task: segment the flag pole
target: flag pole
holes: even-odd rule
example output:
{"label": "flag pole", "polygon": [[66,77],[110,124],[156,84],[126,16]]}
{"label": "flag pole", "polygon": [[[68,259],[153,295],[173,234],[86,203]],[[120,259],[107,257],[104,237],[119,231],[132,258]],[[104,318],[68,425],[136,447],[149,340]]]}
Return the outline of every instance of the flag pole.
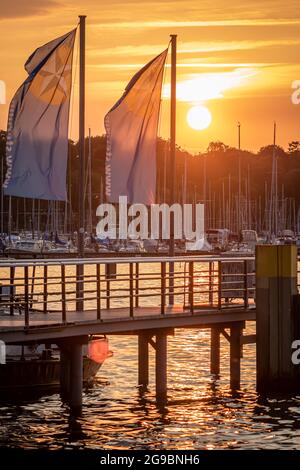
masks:
{"label": "flag pole", "polygon": [[[177,43],[177,35],[171,35],[171,89],[170,112],[170,188],[170,195],[169,199],[170,207],[175,201],[175,189],[176,167],[176,160],[175,162],[176,154],[176,65]],[[169,262],[169,304],[174,306],[174,262]],[[169,256],[173,257],[175,253],[174,232],[174,212],[170,210],[170,229],[169,252]]]}
{"label": "flag pole", "polygon": [[[85,172],[85,28],[86,16],[79,16],[80,22],[80,60],[79,83],[79,191],[78,210],[79,208],[78,227],[78,258],[84,258],[84,206]],[[76,311],[83,311],[84,304],[83,300],[84,292],[83,276],[84,272],[84,268],[82,264],[78,264],[76,267]]]}
{"label": "flag pole", "polygon": [[83,258],[84,254],[84,193],[85,171],[85,36],[86,16],[81,15],[79,16],[80,22],[80,66],[79,89],[79,219],[78,242],[78,256]]}

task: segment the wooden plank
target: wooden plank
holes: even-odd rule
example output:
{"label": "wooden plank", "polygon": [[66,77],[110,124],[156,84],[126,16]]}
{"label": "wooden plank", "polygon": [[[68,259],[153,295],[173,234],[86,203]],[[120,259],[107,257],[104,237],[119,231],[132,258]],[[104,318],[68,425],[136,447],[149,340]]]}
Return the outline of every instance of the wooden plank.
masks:
{"label": "wooden plank", "polygon": [[7,344],[11,344],[17,341],[25,342],[42,341],[46,339],[55,339],[71,337],[80,335],[99,334],[133,334],[143,330],[150,330],[164,328],[210,328],[217,325],[221,328],[228,328],[232,323],[250,320],[251,321],[255,320],[255,311],[251,310],[246,313],[243,309],[242,312],[224,312],[217,314],[208,312],[194,313],[194,315],[184,313],[160,315],[136,316],[128,322],[128,317],[109,319],[104,320],[100,323],[95,320],[95,311],[94,313],[93,320],[75,323],[69,323],[65,326],[55,323],[42,328],[40,325],[30,328],[25,334],[23,326],[15,327],[0,331],[0,336]]}
{"label": "wooden plank", "polygon": [[245,345],[248,344],[252,344],[256,343],[256,334],[251,334],[253,335],[243,335],[241,338],[241,344]]}

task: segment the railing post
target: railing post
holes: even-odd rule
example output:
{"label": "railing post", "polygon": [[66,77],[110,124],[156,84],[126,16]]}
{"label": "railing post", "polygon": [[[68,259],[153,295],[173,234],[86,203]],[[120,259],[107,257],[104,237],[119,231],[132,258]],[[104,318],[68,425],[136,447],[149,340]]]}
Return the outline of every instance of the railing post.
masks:
{"label": "railing post", "polygon": [[109,309],[110,309],[110,281],[109,268],[109,264],[105,266],[106,278],[106,308]]}
{"label": "railing post", "polygon": [[14,315],[14,279],[15,269],[14,267],[10,267],[10,315]]}
{"label": "railing post", "polygon": [[66,295],[65,276],[65,266],[63,263],[61,266],[61,291],[62,301],[61,299],[62,305],[62,323],[66,324]]}
{"label": "railing post", "polygon": [[244,308],[247,309],[248,307],[248,271],[248,265],[247,260],[244,260],[244,296]]}
{"label": "railing post", "polygon": [[130,317],[133,317],[134,315],[134,282],[133,278],[134,274],[133,263],[130,263],[129,266],[129,291],[130,309]]}
{"label": "railing post", "polygon": [[166,295],[166,264],[165,262],[161,262],[161,313],[162,315],[165,314]]}
{"label": "railing post", "polygon": [[171,262],[169,262],[169,305],[172,306],[174,305],[174,283],[175,269],[175,265],[173,261]]}
{"label": "railing post", "polygon": [[101,320],[101,281],[100,264],[96,264],[96,288],[97,306],[97,320]]}
{"label": "railing post", "polygon": [[135,264],[136,268],[135,275],[136,276],[135,281],[135,307],[138,308],[139,306],[139,263],[137,263]]}
{"label": "railing post", "polygon": [[28,266],[24,266],[24,288],[25,308],[25,328],[29,327],[29,281],[28,270]]}
{"label": "railing post", "polygon": [[76,310],[79,311],[83,311],[84,307],[84,303],[83,299],[84,293],[84,279],[83,281],[84,273],[84,267],[82,263],[76,265]]}
{"label": "railing post", "polygon": [[218,261],[218,309],[221,310],[222,302],[222,262],[220,261]]}
{"label": "railing post", "polygon": [[44,269],[43,290],[43,309],[44,313],[47,313],[47,298],[48,297],[47,290],[47,283],[48,273],[48,269],[47,265],[44,265]]}
{"label": "railing post", "polygon": [[191,260],[189,263],[189,303],[190,311],[193,315],[194,311],[194,264]]}

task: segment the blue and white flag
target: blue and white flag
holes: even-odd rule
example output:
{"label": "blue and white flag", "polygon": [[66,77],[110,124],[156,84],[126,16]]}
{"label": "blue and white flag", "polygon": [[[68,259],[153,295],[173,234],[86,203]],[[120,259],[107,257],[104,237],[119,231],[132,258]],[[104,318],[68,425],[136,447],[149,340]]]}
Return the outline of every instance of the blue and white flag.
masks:
{"label": "blue and white flag", "polygon": [[157,135],[164,67],[168,50],[166,50],[150,62],[133,77],[127,86],[123,95],[105,117],[105,125],[107,136],[106,165],[106,197],[111,202],[119,202],[119,196],[127,196],[128,203],[140,203],[149,205],[155,202],[156,182],[156,153]]}
{"label": "blue and white flag", "polygon": [[30,56],[25,65],[26,70],[29,76],[16,93],[10,104],[8,120],[6,153],[7,173],[3,186],[5,195],[52,200],[66,200],[66,178],[68,147],[68,128],[72,75],[72,67],[73,53],[76,30],[73,30],[63,36],[50,42],[39,48]]}

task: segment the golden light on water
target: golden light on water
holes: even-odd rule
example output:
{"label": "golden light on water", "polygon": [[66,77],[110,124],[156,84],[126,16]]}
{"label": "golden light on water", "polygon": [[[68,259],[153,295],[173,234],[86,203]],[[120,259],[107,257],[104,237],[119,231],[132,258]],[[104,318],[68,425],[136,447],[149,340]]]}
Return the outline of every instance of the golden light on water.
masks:
{"label": "golden light on water", "polygon": [[212,118],[211,114],[208,108],[202,105],[198,105],[200,106],[195,106],[191,108],[188,112],[187,117],[187,121],[190,127],[195,130],[203,130],[209,127],[210,123],[211,125]]}

